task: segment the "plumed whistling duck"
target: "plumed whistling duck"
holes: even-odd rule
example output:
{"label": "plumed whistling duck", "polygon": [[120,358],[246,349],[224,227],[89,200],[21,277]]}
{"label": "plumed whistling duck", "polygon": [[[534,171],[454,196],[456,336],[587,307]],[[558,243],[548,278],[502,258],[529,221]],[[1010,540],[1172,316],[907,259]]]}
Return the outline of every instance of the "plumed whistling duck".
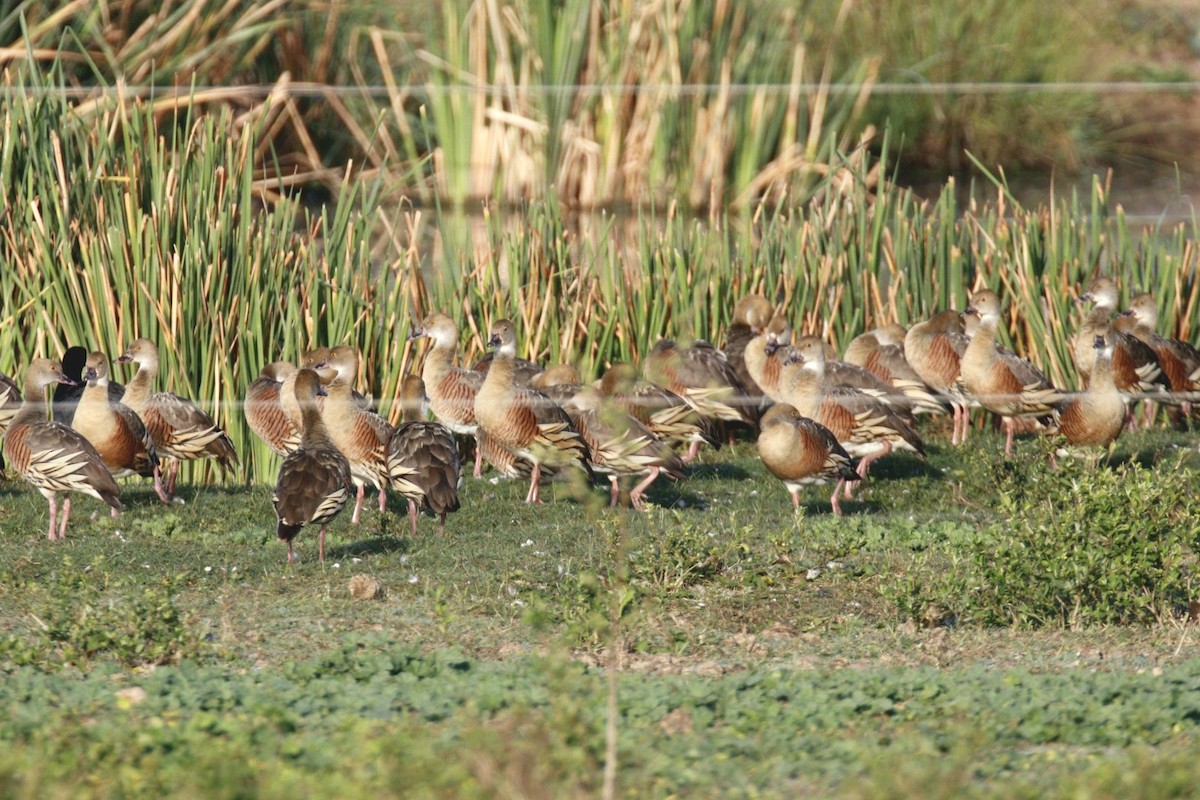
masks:
{"label": "plumed whistling duck", "polygon": [[514,386],[513,375],[516,344],[515,328],[509,320],[498,320],[491,326],[489,344],[496,350],[496,356],[475,398],[474,411],[479,426],[496,444],[533,464],[526,503],[540,503],[540,480],[543,463],[555,466],[578,465],[591,474],[587,445],[564,411],[545,395],[531,388]]}
{"label": "plumed whistling duck", "polygon": [[[4,455],[16,471],[45,497],[49,504],[49,522],[48,537],[51,541],[64,539],[71,509],[70,492],[82,493],[103,501],[115,510],[120,511],[119,488],[97,451],[80,433],[66,426],[46,418],[45,388],[53,383],[69,381],[58,362],[43,358],[33,359],[27,370],[24,382],[24,403],[9,425],[4,442]],[[63,501],[60,521],[57,500],[58,493],[68,493]]]}
{"label": "plumed whistling duck", "polygon": [[[109,361],[104,353],[92,352],[87,357],[83,374],[86,386],[73,413],[71,426],[93,445],[114,477],[119,478],[135,475],[153,478],[155,492],[162,502],[169,504],[171,501],[162,484],[158,456],[152,439],[141,418],[124,403],[112,400],[108,391]],[[117,510],[113,508],[113,516],[117,516]]]}
{"label": "plumed whistling duck", "polygon": [[348,502],[353,489],[350,465],[347,459],[333,443],[316,402],[322,390],[316,371],[302,368],[295,376],[293,388],[301,412],[302,432],[300,445],[286,456],[280,468],[272,499],[277,519],[277,537],[287,543],[288,563],[295,562],[293,541],[301,529],[308,525],[319,525],[318,545],[319,561],[324,561],[325,534],[328,523],[339,514]]}
{"label": "plumed whistling duck", "polygon": [[1001,304],[997,294],[984,288],[974,294],[965,313],[979,318],[979,327],[972,337],[961,361],[962,379],[967,393],[984,407],[1002,418],[1006,432],[1005,456],[1011,456],[1016,418],[1047,418],[1064,395],[1052,386],[1046,376],[1029,362],[1010,353],[1002,352],[996,347],[996,333],[1000,318]]}
{"label": "plumed whistling duck", "polygon": [[179,466],[182,461],[209,458],[215,459],[225,472],[233,469],[240,463],[231,441],[223,429],[191,400],[172,393],[152,391],[159,368],[159,354],[157,346],[147,338],[134,339],[123,355],[115,360],[119,363],[135,363],[139,369],[127,386],[122,401],[142,419],[153,440],[160,459],[173,459],[165,474],[164,485],[168,496],[174,496]]}
{"label": "plumed whistling duck", "polygon": [[403,410],[403,421],[396,427],[388,446],[388,462],[389,474],[416,485],[422,490],[420,498],[407,498],[413,536],[417,533],[418,501],[439,518],[439,534],[444,534],[447,514],[459,510],[458,492],[461,479],[461,471],[459,454],[450,431],[441,423],[425,420],[424,415],[425,391],[423,380],[418,376],[409,374],[402,382],[400,398]]}
{"label": "plumed whistling duck", "polygon": [[860,480],[849,455],[831,431],[813,420],[801,415],[795,407],[786,403],[779,403],[770,408],[763,416],[757,447],[761,459],[769,471],[783,482],[790,493],[794,507],[799,508],[799,490],[801,486],[837,481],[831,499],[832,512],[838,516],[842,515],[838,497],[840,491],[847,482]]}

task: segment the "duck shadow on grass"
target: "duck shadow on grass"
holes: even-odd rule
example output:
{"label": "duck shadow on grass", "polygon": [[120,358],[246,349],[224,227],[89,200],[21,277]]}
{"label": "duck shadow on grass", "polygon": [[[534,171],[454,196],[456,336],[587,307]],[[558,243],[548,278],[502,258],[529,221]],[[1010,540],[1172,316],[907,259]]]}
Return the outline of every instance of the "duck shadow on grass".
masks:
{"label": "duck shadow on grass", "polygon": [[871,465],[869,480],[864,486],[875,480],[903,479],[916,477],[934,480],[941,480],[946,477],[942,471],[925,460],[906,452],[894,452]]}
{"label": "duck shadow on grass", "polygon": [[[409,537],[383,533],[366,538],[349,541],[332,546],[327,549],[326,560],[393,554],[406,554],[410,552],[412,543]],[[352,529],[351,531],[342,531],[343,535],[354,534]]]}
{"label": "duck shadow on grass", "polygon": [[696,463],[685,466],[685,475],[687,479],[706,479],[713,478],[721,480],[745,480],[752,477],[751,473],[738,465],[726,463]]}

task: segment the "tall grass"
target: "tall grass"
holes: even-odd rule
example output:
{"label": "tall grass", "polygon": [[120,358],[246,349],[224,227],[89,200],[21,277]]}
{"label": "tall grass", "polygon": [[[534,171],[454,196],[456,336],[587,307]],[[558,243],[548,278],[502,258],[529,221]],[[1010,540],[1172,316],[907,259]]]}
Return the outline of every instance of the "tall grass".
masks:
{"label": "tall grass", "polygon": [[170,136],[159,136],[154,109],[142,104],[123,105],[98,117],[74,113],[61,98],[49,95],[34,101],[9,85],[0,117],[5,134],[0,155],[0,180],[11,189],[3,200],[0,245],[6,276],[0,296],[0,370],[16,372],[35,355],[58,355],[71,343],[117,355],[133,337],[145,336],[159,343],[164,364],[159,386],[200,400],[229,431],[252,476],[264,479],[270,454],[249,436],[236,401],[264,363],[281,358],[295,360],[303,349],[326,343],[352,343],[367,353],[367,382],[396,389],[405,341],[399,332],[402,283],[378,277],[370,252],[372,199],[365,184],[346,184],[341,203],[314,216],[287,200],[265,207],[253,187],[257,126],[246,126],[238,136],[228,111],[205,117],[185,108],[173,117]]}
{"label": "tall grass", "polygon": [[[634,4],[604,0],[569,0],[561,5],[533,0],[449,0],[431,43],[414,49],[407,38],[377,28],[360,52],[373,66],[359,75],[380,74],[390,91],[380,142],[412,140],[432,154],[437,192],[456,202],[483,197],[518,203],[553,192],[564,205],[585,207],[622,202],[678,200],[690,208],[748,207],[763,196],[805,195],[822,178],[821,166],[837,148],[848,149],[862,129],[858,121],[875,72],[869,61],[833,70],[823,48],[808,48],[794,9],[786,3],[757,3],[752,11],[739,4],[674,0],[661,4]],[[866,83],[861,96],[831,96],[826,87],[838,78]],[[776,91],[778,84],[819,83],[823,88],[813,96]],[[413,127],[413,108],[423,109],[419,127]],[[837,37],[840,26],[825,33]]]}
{"label": "tall grass", "polygon": [[[99,88],[149,85],[162,115],[192,103],[229,108],[241,124],[259,119],[258,166],[263,183],[320,187],[331,195],[348,168],[385,171],[395,191],[426,200],[527,202],[553,192],[567,208],[676,201],[688,209],[750,209],[761,200],[808,199],[837,153],[852,149],[866,130],[888,127],[902,134],[907,163],[966,168],[968,149],[987,162],[1021,166],[1077,166],[1092,154],[1146,141],[1137,112],[1079,94],[873,94],[878,79],[925,84],[946,81],[1072,81],[1120,73],[1127,49],[1146,46],[1120,4],[1107,0],[1085,14],[1068,3],[847,0],[796,4],[788,0],[624,2],[620,0],[452,0],[434,5],[268,0],[234,4],[208,0],[40,3],[21,0],[0,12],[0,61],[22,77],[58,62],[68,84],[91,94],[81,110],[110,111],[118,101]],[[247,83],[273,86],[269,97],[240,87]],[[857,94],[831,90],[835,82],[861,85]],[[1187,134],[1186,122],[1155,126]],[[358,87],[347,95],[326,86]]]}
{"label": "tall grass", "polygon": [[58,355],[69,342],[116,353],[132,336],[149,336],[163,346],[162,386],[210,403],[247,461],[251,480],[270,480],[277,462],[250,436],[235,402],[264,363],[317,345],[349,342],[365,353],[361,388],[373,391],[387,415],[403,374],[415,364],[405,333],[412,320],[436,308],[461,321],[465,360],[479,355],[488,323],[500,315],[518,320],[525,355],[543,361],[571,361],[592,376],[614,360],[638,362],[659,337],[724,339],[736,297],[761,291],[783,305],[797,330],[821,335],[841,348],[862,330],[895,320],[905,324],[943,307],[963,308],[971,291],[983,285],[998,289],[1009,304],[1005,338],[1063,386],[1075,385],[1066,345],[1081,316],[1073,301],[1095,273],[1115,274],[1126,293],[1155,290],[1167,332],[1194,341],[1200,334],[1197,223],[1144,231],[1132,228],[1103,186],[1031,209],[1015,204],[999,179],[961,208],[953,181],[931,202],[877,179],[890,169],[861,150],[828,165],[810,203],[759,204],[751,214],[697,218],[671,207],[622,217],[602,215],[571,219],[553,197],[515,212],[489,208],[481,221],[446,213],[435,215],[438,237],[423,235],[420,210],[380,211],[380,183],[346,179],[336,203],[312,214],[279,190],[267,204],[256,189],[254,159],[264,118],[236,129],[229,114],[180,109],[164,136],[152,107],[135,103],[81,116],[54,95],[35,99],[9,86],[1,111],[0,178],[10,189],[0,204],[0,255],[8,270],[0,291],[0,370],[17,373],[34,354]]}
{"label": "tall grass", "polygon": [[[467,274],[433,272],[420,284],[418,307],[462,310],[479,330],[495,315],[521,319],[530,358],[577,363],[585,374],[597,374],[607,362],[639,360],[660,336],[723,340],[737,296],[761,291],[784,306],[797,331],[819,335],[841,348],[863,330],[896,321],[907,325],[943,308],[965,309],[970,293],[985,286],[998,290],[1007,303],[1007,324],[1001,338],[1042,366],[1060,387],[1078,385],[1067,346],[1084,313],[1075,300],[1099,273],[1116,277],[1125,296],[1152,290],[1158,298],[1165,333],[1193,342],[1200,338],[1197,222],[1136,230],[1109,200],[1109,187],[1097,180],[1088,195],[1053,198],[1033,209],[1013,201],[1002,181],[977,187],[963,208],[953,179],[935,200],[923,201],[885,181],[871,189],[882,165],[860,159],[832,169],[812,202],[802,205],[759,206],[752,215],[725,215],[712,222],[675,212],[644,212],[627,219],[599,216],[590,227],[568,228],[553,201],[533,206],[507,226],[493,217],[485,233],[443,229],[443,249],[457,252]],[[468,357],[479,355],[480,336],[467,340]]]}

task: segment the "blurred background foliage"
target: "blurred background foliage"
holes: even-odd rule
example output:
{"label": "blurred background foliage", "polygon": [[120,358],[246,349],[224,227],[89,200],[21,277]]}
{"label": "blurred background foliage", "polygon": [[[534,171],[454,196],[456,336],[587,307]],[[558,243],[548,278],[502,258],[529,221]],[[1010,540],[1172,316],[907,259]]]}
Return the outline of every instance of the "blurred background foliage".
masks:
{"label": "blurred background foliage", "polygon": [[[749,207],[759,200],[808,196],[866,133],[888,129],[902,169],[958,173],[971,167],[968,151],[984,164],[1014,169],[1072,169],[1100,164],[1185,162],[1194,155],[1199,116],[1191,93],[966,93],[938,89],[943,82],[1181,81],[1196,78],[1199,4],[1193,0],[1102,0],[1084,5],[1053,0],[919,0],[632,2],[628,0],[450,0],[436,4],[297,0],[83,1],[56,4],[27,0],[0,5],[0,54],[13,81],[57,63],[85,113],[121,102],[116,95],[89,89],[154,86],[154,94],[141,99],[163,112],[188,102],[231,109],[234,129],[254,119],[263,131],[255,170],[265,189],[301,184],[320,196],[337,192],[345,170],[387,173],[389,191],[417,199],[525,201],[553,192],[567,207],[674,201],[691,208]],[[874,92],[878,83],[925,86],[929,93]],[[877,152],[881,137],[866,137]]]}

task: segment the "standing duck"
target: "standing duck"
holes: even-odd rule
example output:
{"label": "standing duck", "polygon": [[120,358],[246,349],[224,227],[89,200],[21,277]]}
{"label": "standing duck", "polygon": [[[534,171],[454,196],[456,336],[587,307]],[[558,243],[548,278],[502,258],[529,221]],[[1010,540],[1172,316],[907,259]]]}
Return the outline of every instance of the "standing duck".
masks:
{"label": "standing duck", "polygon": [[250,429],[276,454],[285,456],[299,446],[301,434],[298,426],[299,420],[293,422],[284,408],[283,402],[285,381],[290,387],[294,401],[294,377],[298,370],[295,365],[284,361],[277,361],[266,365],[247,389],[243,404],[243,410]]}
{"label": "standing duck", "polygon": [[[808,338],[799,343],[785,368],[783,380],[785,402],[791,405],[802,415],[815,421],[829,430],[850,455],[860,458],[856,473],[863,479],[867,479],[871,464],[896,449],[904,449],[924,457],[924,446],[920,437],[897,411],[877,397],[849,387],[831,385],[826,381],[824,348],[819,340]],[[845,487],[848,498],[850,489],[848,483]]]}
{"label": "standing duck", "polygon": [[588,447],[564,411],[545,395],[533,389],[514,385],[515,328],[509,320],[497,320],[490,328],[489,345],[496,349],[496,356],[475,398],[474,411],[480,429],[500,447],[533,464],[526,503],[540,504],[540,479],[543,465],[554,466],[578,465],[591,474]]}
{"label": "standing duck", "polygon": [[1011,456],[1016,418],[1047,418],[1064,396],[1051,385],[1047,377],[1029,362],[1013,354],[999,351],[996,345],[996,331],[1000,318],[1001,306],[998,294],[985,289],[974,294],[965,313],[979,318],[979,325],[962,358],[961,366],[963,383],[967,393],[984,407],[1002,418],[1006,432],[1005,457]]}
{"label": "standing duck", "polygon": [[772,304],[761,294],[750,294],[742,297],[735,305],[731,324],[727,332],[723,352],[745,390],[758,401],[763,394],[748,367],[744,355],[751,340],[765,330],[772,318]]}
{"label": "standing duck", "polygon": [[[87,349],[80,346],[70,346],[66,350],[61,361],[63,373],[72,383],[60,383],[54,387],[51,410],[53,419],[65,425],[71,426],[74,413],[87,384],[84,375],[89,355]],[[107,392],[110,402],[121,402],[125,388],[119,383],[109,380],[107,384]]]}
{"label": "standing duck", "polygon": [[164,484],[168,496],[174,496],[181,461],[214,458],[225,472],[231,470],[240,463],[231,441],[223,429],[191,400],[172,393],[151,391],[159,369],[158,347],[148,339],[139,338],[134,340],[117,362],[138,364],[137,372],[127,386],[122,401],[142,419],[154,442],[159,457],[173,459],[165,474]]}
{"label": "standing duck", "polygon": [[319,560],[323,562],[326,526],[348,503],[352,490],[351,468],[346,458],[333,443],[317,405],[317,397],[323,392],[316,371],[302,368],[294,379],[294,392],[301,410],[302,432],[300,446],[286,456],[281,466],[271,500],[277,517],[277,537],[287,543],[289,563],[296,561],[292,541],[305,525],[320,525],[318,537]]}
{"label": "standing duck", "polygon": [[[746,425],[753,430],[757,429],[757,402],[749,396],[723,353],[705,340],[696,340],[686,347],[680,347],[674,340],[664,339],[656,343],[642,365],[645,378],[685,398],[701,415],[710,419]],[[699,443],[692,443],[686,456],[689,461],[695,458],[699,449]]]}
{"label": "standing duck", "polygon": [[51,541],[64,539],[71,508],[70,494],[63,499],[60,521],[56,495],[61,492],[79,492],[103,501],[116,511],[120,511],[119,488],[96,449],[77,431],[46,418],[45,388],[53,383],[68,381],[58,362],[38,357],[28,367],[24,383],[24,402],[8,428],[4,443],[4,455],[21,476],[35,487],[49,502],[49,520],[48,537]]}
{"label": "standing duck", "polygon": [[171,501],[162,484],[159,461],[153,440],[140,417],[124,403],[111,400],[108,388],[108,357],[102,352],[92,352],[87,357],[83,374],[86,386],[73,413],[71,426],[92,444],[114,477],[119,478],[135,475],[153,478],[154,490],[161,501],[169,505]]}
{"label": "standing duck", "polygon": [[1114,314],[1117,302],[1117,290],[1115,282],[1108,278],[1097,278],[1080,298],[1080,302],[1091,301],[1093,305],[1072,342],[1072,358],[1086,388],[1097,351],[1091,346],[1097,336],[1111,338],[1113,347],[1113,375],[1118,389],[1128,394],[1149,396],[1154,399],[1170,399],[1164,392],[1170,388],[1169,378],[1164,374],[1155,351],[1136,337],[1119,331],[1114,334]]}
{"label": "standing duck", "polygon": [[963,319],[959,312],[948,308],[910,327],[904,338],[904,353],[909,363],[924,383],[947,400],[952,410],[952,444],[966,443],[970,427],[969,403],[962,390],[961,377],[961,360],[970,341],[966,334]]}
{"label": "standing duck", "polygon": [[[351,524],[359,525],[366,484],[370,484],[379,491],[378,507],[382,514],[386,509],[386,491],[393,483],[393,478],[388,469],[388,444],[394,432],[389,423],[377,414],[363,409],[352,398],[352,389],[358,377],[360,356],[356,348],[343,345],[329,349],[327,359],[315,365],[317,371],[331,369],[336,374],[326,388],[327,395],[322,412],[326,428],[334,444],[346,457],[350,465],[353,481],[357,488],[357,495]],[[402,494],[420,496],[419,488],[407,483]]]}
{"label": "standing duck", "polygon": [[669,446],[661,440],[647,427],[614,404],[607,403],[597,387],[580,387],[562,406],[588,445],[593,470],[607,476],[611,486],[610,507],[617,506],[620,494],[619,479],[624,476],[645,476],[629,493],[630,504],[637,510],[645,510],[644,492],[662,474],[676,481],[683,477],[684,464]]}
{"label": "standing duck", "polygon": [[[475,399],[484,379],[483,374],[455,366],[453,362],[459,339],[458,329],[453,320],[443,314],[437,313],[429,316],[410,335],[410,340],[423,337],[431,340],[434,344],[426,354],[421,374],[429,400],[430,409],[438,420],[455,434],[475,437],[478,427],[475,415]],[[473,476],[477,478],[482,474],[482,449],[477,441]]]}
{"label": "standing duck", "polygon": [[[439,517],[439,534],[444,535],[447,514],[459,510],[458,488],[461,482],[461,472],[459,454],[450,431],[442,424],[424,419],[425,387],[420,376],[408,375],[402,381],[400,398],[403,411],[403,420],[395,429],[388,446],[388,466],[389,474],[405,483],[415,484],[421,491],[420,497],[407,497],[413,536],[417,533],[417,501],[423,501],[425,507]],[[404,487],[393,484],[393,488],[400,492]]]}
{"label": "standing duck", "polygon": [[1060,434],[1072,445],[1087,447],[1107,447],[1117,438],[1125,424],[1126,414],[1126,399],[1116,388],[1112,368],[1113,342],[1102,335],[1094,338],[1096,353],[1093,363],[1090,382],[1084,391],[1066,395],[1056,406],[1048,431],[1051,435]]}
{"label": "standing duck", "polygon": [[686,400],[673,392],[649,381],[640,378],[636,369],[630,364],[617,363],[610,366],[598,384],[602,395],[648,428],[659,438],[674,447],[687,445],[688,450],[680,458],[685,464],[692,460],[696,448],[706,443],[719,450],[721,444],[715,434],[711,420],[703,416]]}
{"label": "standing duck", "polygon": [[743,365],[762,395],[765,405],[781,401],[782,391],[780,383],[783,361],[790,351],[791,333],[790,326],[781,314],[776,313],[764,328],[747,343],[743,355]]}
{"label": "standing duck", "polygon": [[823,484],[836,479],[836,485],[831,497],[832,512],[842,517],[838,496],[845,483],[860,480],[849,455],[831,431],[813,420],[803,416],[794,406],[781,402],[771,407],[763,416],[757,444],[758,454],[769,472],[781,480],[790,493],[794,507],[799,508],[799,490],[802,485]]}
{"label": "standing duck", "polygon": [[1158,309],[1154,296],[1149,293],[1143,293],[1131,298],[1128,309],[1118,315],[1114,323],[1119,332],[1131,335],[1153,350],[1168,382],[1174,398],[1183,408],[1183,417],[1188,415],[1200,389],[1200,351],[1189,343],[1160,335],[1157,331]]}

